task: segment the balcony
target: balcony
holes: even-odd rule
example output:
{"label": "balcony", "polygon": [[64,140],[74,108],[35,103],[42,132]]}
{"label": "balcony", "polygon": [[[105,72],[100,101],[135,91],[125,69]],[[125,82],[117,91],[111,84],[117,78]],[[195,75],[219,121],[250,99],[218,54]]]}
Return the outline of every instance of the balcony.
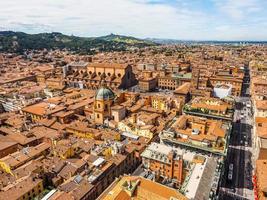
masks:
{"label": "balcony", "polygon": [[202,108],[193,108],[189,105],[185,105],[183,108],[183,112],[186,114],[194,115],[209,118],[220,119],[230,121],[232,121],[233,117],[233,111],[231,110],[227,110],[227,113],[225,114],[217,112],[214,112],[210,110]]}
{"label": "balcony", "polygon": [[206,152],[208,152],[222,156],[226,156],[227,151],[226,150],[226,142],[223,146],[223,147],[218,148],[213,145],[214,146],[208,146],[204,144],[197,145],[193,143],[190,139],[184,140],[180,138],[176,138],[170,137],[170,133],[167,131],[163,131],[160,135],[160,139],[165,142],[174,144],[179,145],[186,147],[192,148],[205,151]]}

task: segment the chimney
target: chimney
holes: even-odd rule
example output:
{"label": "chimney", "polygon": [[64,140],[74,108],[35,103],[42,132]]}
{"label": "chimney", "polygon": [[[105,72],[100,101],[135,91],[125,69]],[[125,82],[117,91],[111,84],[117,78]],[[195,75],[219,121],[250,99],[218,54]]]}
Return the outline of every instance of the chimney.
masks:
{"label": "chimney", "polygon": [[137,114],[133,114],[133,123],[137,123]]}

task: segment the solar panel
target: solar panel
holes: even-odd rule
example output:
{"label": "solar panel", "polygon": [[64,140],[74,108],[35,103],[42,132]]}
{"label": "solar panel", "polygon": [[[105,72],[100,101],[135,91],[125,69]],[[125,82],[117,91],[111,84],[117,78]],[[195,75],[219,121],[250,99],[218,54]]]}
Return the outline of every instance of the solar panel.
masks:
{"label": "solar panel", "polygon": [[82,181],[83,177],[82,179],[82,176],[78,175],[74,178],[74,182],[78,184]]}

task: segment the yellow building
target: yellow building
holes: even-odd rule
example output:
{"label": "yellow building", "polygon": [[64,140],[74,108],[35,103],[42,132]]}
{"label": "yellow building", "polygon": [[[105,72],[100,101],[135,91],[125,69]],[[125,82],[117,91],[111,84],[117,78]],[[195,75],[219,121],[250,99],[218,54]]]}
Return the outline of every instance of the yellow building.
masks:
{"label": "yellow building", "polygon": [[101,133],[100,134],[99,130],[95,129],[89,127],[88,123],[79,121],[71,123],[68,127],[67,125],[66,129],[67,133],[70,133],[78,137],[82,138],[93,139],[97,139],[99,138]]}
{"label": "yellow building", "polygon": [[157,96],[153,96],[152,99],[152,107],[158,110],[165,111],[170,110],[172,102],[163,97]]}
{"label": "yellow building", "polygon": [[38,74],[36,77],[37,82],[40,83],[45,83],[45,81],[47,77],[46,78],[45,74]]}
{"label": "yellow building", "polygon": [[2,200],[7,199],[14,200],[12,199],[21,200],[28,200],[36,198],[38,195],[42,193],[44,189],[43,184],[43,180],[39,178],[32,176],[25,176],[27,177],[23,177],[15,182],[15,183],[10,184],[3,188],[1,188],[0,195],[0,199]]}
{"label": "yellow building", "polygon": [[175,96],[168,97],[164,96],[156,95],[151,97],[151,106],[155,109],[162,111],[167,112],[173,109],[175,109],[180,113],[182,111],[182,107],[184,103],[185,102]]}
{"label": "yellow building", "polygon": [[54,78],[48,78],[45,83],[47,84],[45,85],[49,88],[54,89],[62,89],[65,87],[64,80],[62,78],[58,78],[52,77]]}
{"label": "yellow building", "polygon": [[49,152],[50,144],[48,143],[42,143],[34,147],[31,147],[25,148],[20,151],[15,152],[0,159],[0,170],[4,171],[13,175],[12,172],[12,170],[14,170],[31,160],[38,158],[40,156],[45,155]]}
{"label": "yellow building", "polygon": [[138,126],[135,124],[125,120],[118,123],[118,129],[122,131],[128,132],[135,135],[140,136],[151,139],[153,138],[155,133],[154,132],[155,127],[152,125]]}
{"label": "yellow building", "polygon": [[0,160],[0,169],[5,172],[10,174],[13,175],[11,168],[9,165],[9,164],[4,161]]}
{"label": "yellow building", "polygon": [[106,191],[105,191],[99,196],[97,200],[108,200],[121,199],[130,200],[128,199],[135,200],[147,199],[164,200],[185,200],[189,199],[187,198],[176,190],[150,180],[141,177],[133,176],[124,176],[117,179],[108,187]]}
{"label": "yellow building", "polygon": [[75,153],[75,147],[71,144],[68,142],[64,141],[60,141],[59,143],[54,146],[53,151],[54,156],[57,156],[63,159],[67,159],[73,157]]}

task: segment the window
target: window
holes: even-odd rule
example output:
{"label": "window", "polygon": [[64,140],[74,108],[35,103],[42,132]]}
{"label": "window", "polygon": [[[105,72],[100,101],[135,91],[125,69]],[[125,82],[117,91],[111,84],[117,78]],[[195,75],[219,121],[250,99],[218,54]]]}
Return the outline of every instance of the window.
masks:
{"label": "window", "polygon": [[100,104],[98,104],[98,108],[100,108]]}
{"label": "window", "polygon": [[97,114],[97,118],[99,118],[99,114]]}

